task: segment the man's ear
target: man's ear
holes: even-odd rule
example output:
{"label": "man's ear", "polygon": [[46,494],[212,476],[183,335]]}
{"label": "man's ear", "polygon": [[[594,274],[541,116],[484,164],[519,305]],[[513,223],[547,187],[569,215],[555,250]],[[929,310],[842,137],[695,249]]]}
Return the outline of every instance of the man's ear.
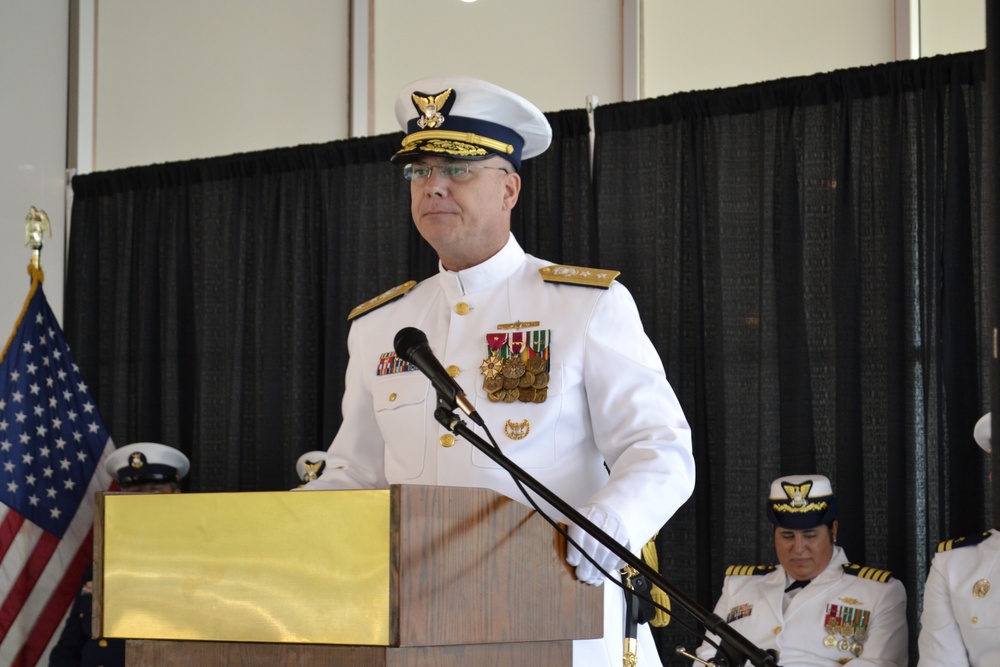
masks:
{"label": "man's ear", "polygon": [[516,204],[518,200],[521,187],[521,178],[518,173],[513,172],[505,175],[504,180],[504,187],[503,202],[505,211],[511,210]]}

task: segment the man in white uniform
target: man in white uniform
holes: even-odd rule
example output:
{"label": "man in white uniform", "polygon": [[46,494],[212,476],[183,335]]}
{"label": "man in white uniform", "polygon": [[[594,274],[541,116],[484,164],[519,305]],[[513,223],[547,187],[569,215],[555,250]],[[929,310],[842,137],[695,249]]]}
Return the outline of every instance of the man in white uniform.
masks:
{"label": "man in white uniform", "polygon": [[[774,540],[779,566],[731,566],[727,570],[722,593],[714,612],[748,640],[764,650],[776,649],[780,666],[832,666],[848,663],[852,666],[907,666],[906,596],[904,586],[887,571],[850,564],[841,547],[836,545],[838,504],[829,480],[821,475],[784,476],[772,482],[766,513],[774,528]],[[696,653],[705,661],[716,655],[718,638],[711,633]]]}
{"label": "man in white uniform", "polygon": [[[918,649],[920,667],[992,667],[1000,665],[1000,537],[996,528],[973,535],[940,542],[925,584]],[[987,413],[977,423],[974,430],[974,438],[984,451],[991,453],[991,413]]]}
{"label": "man in white uniform", "polygon": [[[505,455],[619,542],[637,552],[691,494],[695,479],[689,427],[628,291],[613,279],[618,272],[557,265],[527,255],[510,233],[510,214],[519,197],[521,161],[542,153],[551,142],[551,129],[543,114],[527,100],[487,82],[463,77],[442,77],[417,81],[401,91],[395,112],[407,135],[392,161],[401,165],[411,191],[411,213],[418,230],[439,255],[439,273],[418,284],[406,283],[353,310],[342,425],[328,451],[324,473],[306,489],[379,488],[396,483],[489,488],[524,502],[510,475],[471,444],[452,435],[435,420],[436,393],[426,376],[394,354],[394,337],[405,326],[424,331],[431,349],[469,398]],[[574,665],[622,665],[623,595],[616,585],[605,586],[605,638],[574,643]],[[569,534],[609,572],[622,565],[622,560],[574,526]],[[571,546],[566,557],[581,581],[600,586],[604,577]],[[639,665],[660,665],[649,629],[639,628]]]}

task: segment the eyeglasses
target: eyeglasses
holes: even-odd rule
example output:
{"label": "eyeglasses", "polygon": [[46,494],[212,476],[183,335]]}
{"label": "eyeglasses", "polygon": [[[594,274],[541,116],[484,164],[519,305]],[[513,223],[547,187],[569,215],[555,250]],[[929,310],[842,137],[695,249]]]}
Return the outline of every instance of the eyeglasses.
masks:
{"label": "eyeglasses", "polygon": [[446,179],[456,181],[464,181],[470,179],[473,169],[494,169],[507,173],[511,173],[506,168],[481,165],[472,165],[460,162],[439,165],[407,164],[403,166],[403,176],[408,181],[422,181],[428,179],[435,169]]}

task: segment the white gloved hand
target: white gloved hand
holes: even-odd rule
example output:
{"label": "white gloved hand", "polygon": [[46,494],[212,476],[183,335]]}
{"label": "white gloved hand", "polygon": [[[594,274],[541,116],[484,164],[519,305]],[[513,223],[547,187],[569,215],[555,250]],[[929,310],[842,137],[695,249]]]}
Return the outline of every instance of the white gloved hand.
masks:
{"label": "white gloved hand", "polygon": [[[606,577],[590,561],[579,552],[582,550],[591,555],[598,565],[609,573],[613,573],[624,565],[624,561],[579,527],[572,524],[568,529],[568,534],[571,540],[580,546],[579,551],[572,543],[567,544],[567,563],[574,567],[577,579],[592,585],[601,585]],[[586,505],[578,509],[579,513],[605,532],[613,539],[624,546],[628,547],[628,536],[621,518],[611,510],[595,505]]]}

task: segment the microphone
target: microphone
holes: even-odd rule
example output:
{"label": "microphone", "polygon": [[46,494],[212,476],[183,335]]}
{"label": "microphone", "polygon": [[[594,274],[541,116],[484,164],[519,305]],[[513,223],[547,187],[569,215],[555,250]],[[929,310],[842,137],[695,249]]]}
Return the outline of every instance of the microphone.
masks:
{"label": "microphone", "polygon": [[450,376],[435,356],[429,345],[427,337],[420,329],[407,327],[400,330],[394,338],[394,350],[399,357],[417,367],[431,382],[438,394],[439,400],[451,410],[459,408],[477,424],[485,427],[484,422],[456,381]]}

